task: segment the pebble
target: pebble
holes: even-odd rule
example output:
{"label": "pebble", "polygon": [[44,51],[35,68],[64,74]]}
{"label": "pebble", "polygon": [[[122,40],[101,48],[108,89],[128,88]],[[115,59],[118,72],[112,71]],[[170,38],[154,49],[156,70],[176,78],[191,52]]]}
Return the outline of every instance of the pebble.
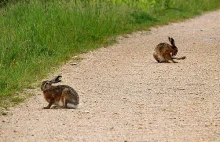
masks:
{"label": "pebble", "polygon": [[78,64],[76,63],[70,63],[70,65],[74,66]]}
{"label": "pebble", "polygon": [[7,115],[7,113],[5,112],[0,113],[3,115]]}

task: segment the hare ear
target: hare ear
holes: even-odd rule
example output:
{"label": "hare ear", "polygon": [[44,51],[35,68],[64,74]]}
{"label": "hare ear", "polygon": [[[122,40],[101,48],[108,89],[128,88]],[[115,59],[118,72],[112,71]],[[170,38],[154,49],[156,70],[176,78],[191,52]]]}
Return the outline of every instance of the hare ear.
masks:
{"label": "hare ear", "polygon": [[63,77],[59,75],[50,81],[53,83],[56,83],[61,82],[60,78]]}
{"label": "hare ear", "polygon": [[175,42],[173,38],[168,37],[169,41],[170,41],[171,45],[175,46]]}

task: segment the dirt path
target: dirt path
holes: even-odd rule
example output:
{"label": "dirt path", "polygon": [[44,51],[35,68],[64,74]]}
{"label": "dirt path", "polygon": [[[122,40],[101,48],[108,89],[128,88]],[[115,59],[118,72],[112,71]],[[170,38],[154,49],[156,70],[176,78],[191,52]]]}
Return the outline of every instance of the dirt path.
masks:
{"label": "dirt path", "polygon": [[[203,141],[220,141],[220,36],[220,11],[216,11],[184,22],[171,24],[163,27],[150,29],[152,30],[148,32],[139,32],[120,39],[119,43],[107,48],[103,48],[80,56],[84,58],[79,64],[75,65],[68,64],[63,67],[57,72],[63,74],[63,83],[73,87],[79,92],[81,105],[79,109],[71,110],[57,109],[43,110],[42,107],[47,105],[40,91],[26,102],[12,109],[10,114],[6,116],[0,116],[0,141],[6,142],[25,141],[29,142],[34,141],[84,141],[89,142],[104,141],[108,142],[113,141],[121,142],[126,141],[147,141],[151,142],[176,141],[194,142]],[[156,63],[152,56],[153,48],[160,42],[168,42],[167,36],[174,37],[176,44],[179,48],[179,56],[185,55],[187,59],[177,64],[160,64]]]}

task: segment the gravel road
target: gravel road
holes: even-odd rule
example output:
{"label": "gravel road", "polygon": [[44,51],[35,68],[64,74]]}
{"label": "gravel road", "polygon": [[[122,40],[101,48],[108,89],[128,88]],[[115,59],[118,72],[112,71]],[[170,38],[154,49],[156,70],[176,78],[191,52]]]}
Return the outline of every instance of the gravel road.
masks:
{"label": "gravel road", "polygon": [[[79,56],[84,59],[76,64],[74,60],[59,68],[56,74],[50,75],[53,77],[58,74],[62,74],[63,83],[71,86],[79,93],[80,99],[80,107],[77,109],[51,109],[47,110],[41,109],[48,104],[44,99],[40,89],[31,92],[35,95],[23,103],[11,109],[7,115],[0,116],[0,141],[5,142],[52,142],[60,141],[105,142],[162,142],[169,141],[182,142],[220,141],[220,31],[220,11],[216,11],[182,22],[174,23],[161,27],[155,27],[148,31],[139,32],[124,36],[118,38],[118,43],[106,48],[102,48]],[[153,58],[152,54],[156,45],[161,42],[168,42],[168,36],[173,37],[179,50],[177,56],[186,56],[187,58],[175,64],[161,63],[157,63]]]}

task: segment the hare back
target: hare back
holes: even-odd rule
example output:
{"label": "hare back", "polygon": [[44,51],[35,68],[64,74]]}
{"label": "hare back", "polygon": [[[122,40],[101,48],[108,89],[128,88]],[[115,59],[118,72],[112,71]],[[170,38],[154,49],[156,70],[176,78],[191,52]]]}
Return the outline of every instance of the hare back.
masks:
{"label": "hare back", "polygon": [[167,43],[161,43],[157,45],[155,49],[155,52],[159,54],[170,53],[173,51],[172,46]]}
{"label": "hare back", "polygon": [[53,94],[59,94],[60,95],[65,92],[66,93],[74,95],[78,95],[76,91],[71,87],[66,85],[58,85],[56,86],[52,86],[51,88],[44,91],[45,92]]}
{"label": "hare back", "polygon": [[67,99],[73,99],[78,101],[79,99],[78,94],[72,87],[65,85],[59,85],[57,86],[51,86],[51,88],[44,91],[43,92],[45,99],[48,101],[52,99],[54,99],[57,103],[57,101],[62,100],[62,102],[64,98]]}

